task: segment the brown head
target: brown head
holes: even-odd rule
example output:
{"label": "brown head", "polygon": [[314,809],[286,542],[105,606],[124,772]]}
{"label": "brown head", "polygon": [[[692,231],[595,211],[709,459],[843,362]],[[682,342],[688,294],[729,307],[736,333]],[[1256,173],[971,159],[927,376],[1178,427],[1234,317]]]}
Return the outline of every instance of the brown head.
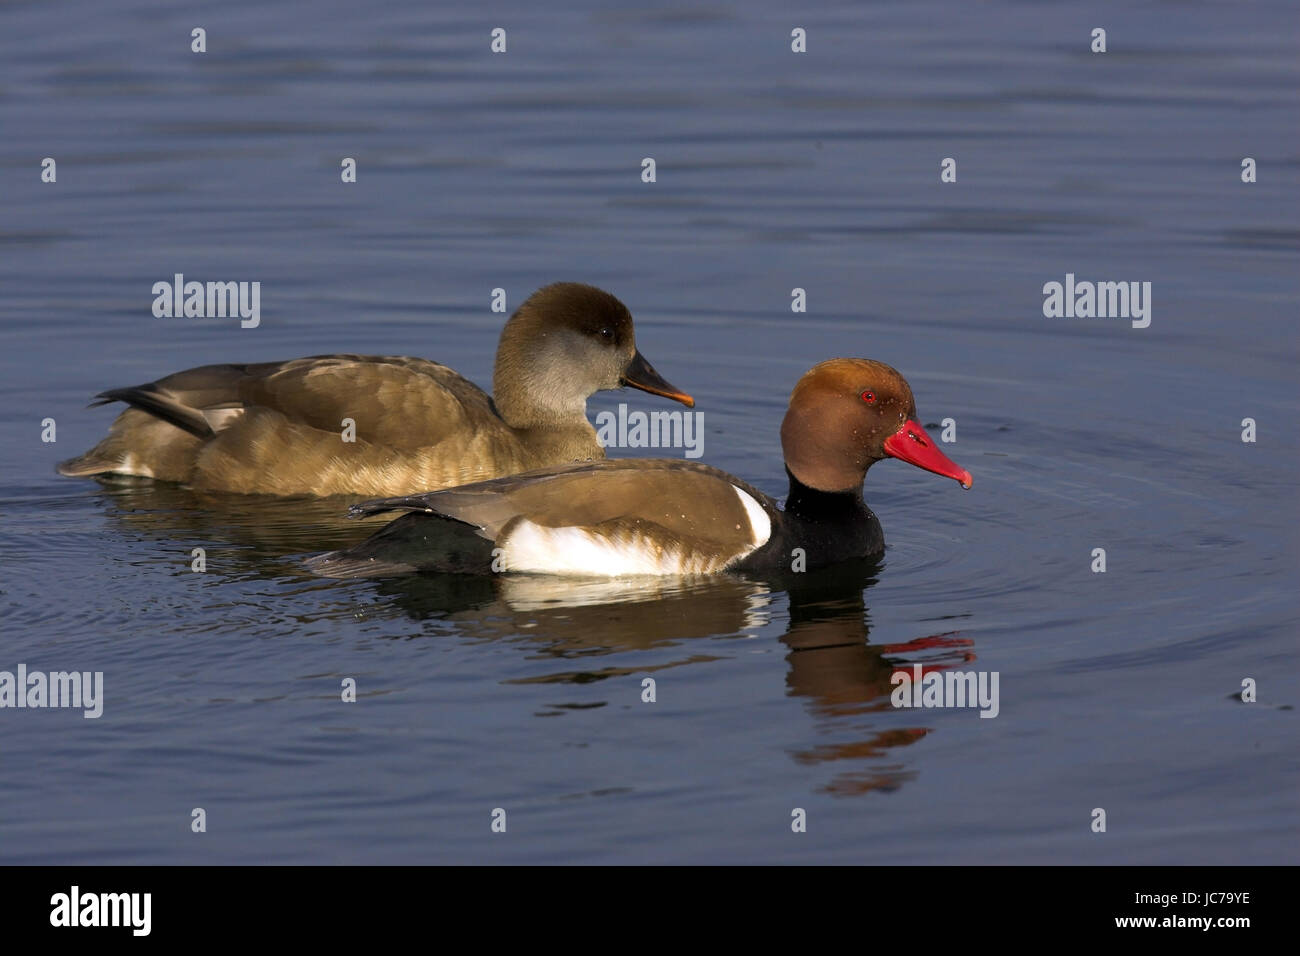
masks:
{"label": "brown head", "polygon": [[886,457],[899,458],[924,469],[959,481],[966,489],[972,486],[971,474],[948,459],[918,423],[913,393],[905,379],[892,367],[872,360],[839,358],[822,362],[806,373],[795,386],[780,433],[787,469],[804,485],[826,492],[859,491],[869,466]]}
{"label": "brown head", "polygon": [[493,390],[498,411],[510,426],[523,429],[584,419],[587,398],[596,391],[630,386],[693,406],[693,398],[665,381],[636,349],[632,315],[620,300],[603,290],[585,284],[564,282],[548,285],[533,293],[516,311],[502,331],[495,363]]}

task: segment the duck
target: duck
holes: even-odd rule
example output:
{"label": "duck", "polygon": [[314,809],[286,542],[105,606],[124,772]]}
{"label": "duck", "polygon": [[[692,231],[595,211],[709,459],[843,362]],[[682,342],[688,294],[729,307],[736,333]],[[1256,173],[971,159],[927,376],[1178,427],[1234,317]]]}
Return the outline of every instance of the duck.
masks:
{"label": "duck", "polygon": [[616,296],[588,284],[561,282],[545,286],[528,297],[504,325],[495,359],[492,396],[447,366],[422,358],[349,354],[320,355],[280,362],[209,365],[178,372],[150,383],[101,392],[91,407],[119,401],[127,405],[95,448],[56,467],[65,476],[123,480],[146,479],[180,483],[196,490],[248,494],[379,497],[435,490],[571,462],[603,459],[606,454],[586,414],[586,400],[596,391],[629,386],[694,407],[694,398],[664,380],[637,349],[631,312]]}
{"label": "duck", "polygon": [[862,496],[867,472],[877,462],[892,457],[972,488],[972,474],[948,459],[919,423],[912,390],[899,371],[879,361],[838,357],[813,366],[795,385],[779,432],[789,490],[783,504],[746,482],[708,464],[682,459],[620,459],[556,466],[462,487],[360,503],[350,509],[354,518],[400,511],[400,516],[354,547],[307,558],[310,570],[329,577],[372,577],[420,572],[517,573],[596,576],[703,575],[725,572],[785,572],[877,557],[885,550],[882,527]]}

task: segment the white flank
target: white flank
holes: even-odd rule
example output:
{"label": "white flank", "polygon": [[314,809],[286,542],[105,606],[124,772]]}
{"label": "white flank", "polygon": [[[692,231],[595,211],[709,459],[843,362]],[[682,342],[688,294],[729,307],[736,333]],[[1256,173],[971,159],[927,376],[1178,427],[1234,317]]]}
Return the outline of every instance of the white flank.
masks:
{"label": "white flank", "polygon": [[677,549],[658,548],[643,535],[627,536],[614,540],[578,527],[547,528],[523,519],[499,545],[502,549],[501,564],[504,571],[511,572],[606,576],[643,575],[671,575],[706,572],[713,569],[704,567],[705,562],[697,558],[690,560]]}
{"label": "white flank", "polygon": [[656,541],[651,533],[623,532],[613,536],[600,534],[581,527],[544,527],[527,520],[520,521],[505,538],[499,540],[501,567],[505,572],[612,577],[706,574],[717,572],[765,544],[771,536],[771,522],[761,505],[749,494],[733,486],[747,517],[749,546],[731,555],[717,557]]}
{"label": "white flank", "polygon": [[769,539],[771,535],[771,521],[762,506],[750,495],[738,487],[732,486],[746,512],[749,520],[752,543],[751,551],[763,546]]}

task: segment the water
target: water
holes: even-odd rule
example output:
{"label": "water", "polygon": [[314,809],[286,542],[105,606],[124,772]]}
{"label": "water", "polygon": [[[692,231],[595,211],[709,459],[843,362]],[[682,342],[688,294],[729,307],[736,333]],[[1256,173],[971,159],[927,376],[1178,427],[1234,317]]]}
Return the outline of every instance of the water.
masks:
{"label": "water", "polygon": [[[1297,392],[1297,10],[1286,2],[1237,5],[957,3],[663,6],[613,12],[604,5],[344,4],[231,3],[204,17],[167,4],[78,2],[0,8],[0,363],[0,668],[103,670],[107,701],[98,721],[69,710],[1,710],[0,860],[19,863],[378,862],[1294,862],[1296,856]],[[490,289],[505,287],[512,308],[539,284],[585,280],[617,293],[636,314],[642,351],[705,412],[705,459],[777,495],[785,490],[776,432],[792,382],[813,363],[838,354],[881,358],[909,376],[925,424],[955,419],[958,439],[944,450],[976,477],[973,491],[892,461],[873,468],[866,492],[890,543],[884,564],[780,582],[738,579],[628,587],[518,580],[325,581],[303,572],[301,557],[358,540],[372,527],[343,519],[346,502],[223,498],[146,485],[115,488],[57,477],[52,466],[97,441],[113,413],[84,407],[92,393],[200,364],[347,351],[428,355],[486,384],[501,318],[488,310]],[[263,282],[262,322],[152,318],[150,286],[173,275]],[[889,676],[914,664],[1000,674],[1000,714],[892,708]],[[1152,282],[1152,323],[1043,317],[1041,286],[1065,278]],[[668,407],[630,392],[600,395],[590,410]],[[488,53],[489,29],[508,28],[508,54]],[[1106,26],[1110,53],[1087,52],[1092,27]],[[808,28],[808,54],[789,53],[791,27]],[[359,160],[357,185],[339,183],[341,157]],[[188,52],[194,25],[208,29],[208,54]],[[1246,677],[1258,682],[1257,704],[1232,699]],[[57,185],[38,181],[44,156],[58,160]],[[938,182],[943,157],[958,160],[958,183]],[[1243,156],[1259,161],[1258,183],[1239,181]],[[207,548],[207,573],[189,571],[191,548]],[[792,288],[807,289],[808,313],[790,313]],[[657,183],[639,181],[643,157],[657,159]],[[207,810],[207,834],[189,830],[194,807]],[[488,829],[496,807],[508,811],[506,835]],[[358,702],[339,702],[345,677],[357,680]],[[807,833],[791,834],[792,809],[807,811]],[[643,678],[657,680],[657,703],[641,703]],[[1245,417],[1258,421],[1258,442],[1240,441]],[[45,417],[57,420],[57,443],[39,440]],[[1106,549],[1107,572],[1091,573],[1092,549]],[[1107,810],[1107,833],[1089,831],[1096,807]]]}

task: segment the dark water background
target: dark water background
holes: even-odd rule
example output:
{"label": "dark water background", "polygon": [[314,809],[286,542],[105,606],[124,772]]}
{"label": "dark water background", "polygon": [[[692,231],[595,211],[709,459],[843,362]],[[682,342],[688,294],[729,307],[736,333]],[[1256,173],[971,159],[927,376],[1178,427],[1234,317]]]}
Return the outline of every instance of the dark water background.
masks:
{"label": "dark water background", "polygon": [[[226,3],[217,7],[80,1],[0,4],[0,668],[104,670],[105,713],[0,710],[0,860],[7,862],[1294,862],[1297,855],[1297,364],[1298,8],[1292,3],[969,3],[637,5],[496,3]],[[113,413],[83,407],[91,394],[195,365],[343,351],[428,355],[486,385],[501,317],[488,311],[489,290],[504,287],[512,304],[557,278],[609,288],[633,309],[643,352],[705,412],[705,460],[783,494],[777,429],[792,382],[819,359],[848,354],[887,360],[910,378],[924,422],[955,418],[958,441],[944,449],[976,477],[973,491],[891,461],[874,468],[866,491],[890,542],[881,572],[810,575],[795,586],[733,579],[624,588],[533,580],[337,582],[307,576],[299,558],[364,536],[339,503],[200,498],[174,487],[107,489],[52,472],[101,437]],[[889,674],[914,663],[1000,673],[1001,714],[891,708]],[[150,285],[173,275],[262,282],[262,324],[152,317]],[[1041,287],[1065,276],[1153,283],[1153,323],[1043,317]],[[666,407],[643,394],[603,394],[590,409]],[[1230,699],[1247,676],[1259,682],[1258,704]],[[358,184],[339,183],[341,157],[358,158]],[[508,54],[488,53],[492,27],[508,29]],[[808,54],[789,52],[791,27],[809,30]],[[208,29],[208,54],[188,51],[194,25]],[[1094,26],[1108,29],[1108,54],[1088,52]],[[339,703],[341,678],[357,679],[360,701]],[[938,182],[943,157],[958,159],[958,183]],[[188,571],[194,546],[208,548],[208,573]],[[58,160],[58,184],[38,181],[44,156]],[[808,314],[789,311],[793,287],[808,289]],[[208,833],[190,833],[192,807],[207,809]],[[489,833],[494,807],[508,810],[508,833]],[[643,677],[658,680],[658,703],[640,703]],[[642,157],[657,159],[658,183],[640,182]],[[1240,182],[1244,156],[1259,161],[1258,183]],[[808,811],[808,833],[790,832],[793,807]],[[1108,811],[1107,833],[1089,831],[1094,807]],[[57,419],[57,443],[39,440],[43,418]],[[1089,571],[1095,547],[1107,549],[1107,573]],[[1244,417],[1258,421],[1258,442],[1240,441]]]}

